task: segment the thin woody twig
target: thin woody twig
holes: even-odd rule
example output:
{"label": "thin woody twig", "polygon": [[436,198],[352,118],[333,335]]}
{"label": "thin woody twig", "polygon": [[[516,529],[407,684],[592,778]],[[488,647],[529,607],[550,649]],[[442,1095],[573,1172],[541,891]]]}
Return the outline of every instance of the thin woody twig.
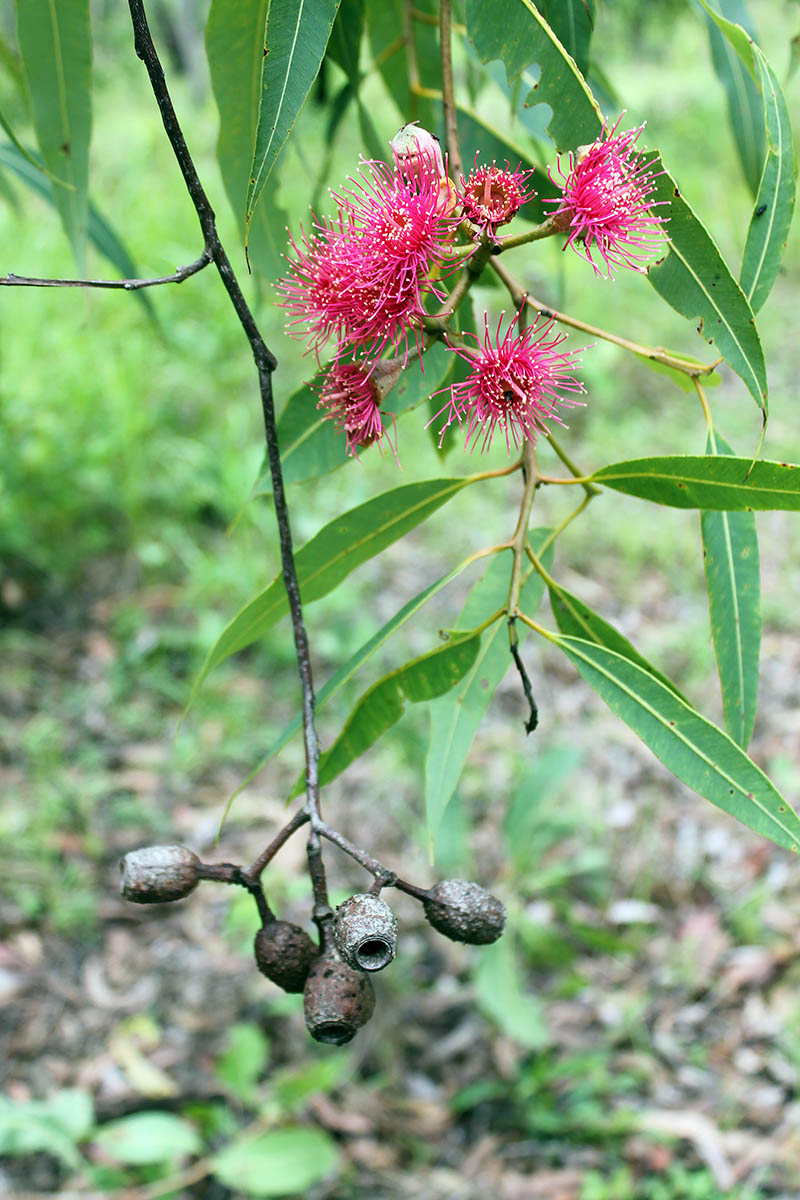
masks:
{"label": "thin woody twig", "polygon": [[463,175],[463,164],[459,147],[452,61],[452,48],[451,41],[452,21],[451,0],[440,0],[440,38],[442,81],[442,98],[444,111],[447,149],[450,170],[455,177]]}
{"label": "thin woody twig", "polygon": [[298,668],[301,683],[306,767],[307,808],[310,816],[319,813],[318,745],[314,719],[314,693],[307,633],[304,625],[299,587],[294,560],[291,530],[281,467],[271,380],[277,361],[263,340],[217,232],[214,212],[199,178],[172,104],[161,64],[154,46],[142,0],[129,0],[136,52],[145,65],[164,126],[198,217],[207,251],[216,266],[251,348],[258,374],[276,517],[279,531],[282,569],[291,615]]}
{"label": "thin woody twig", "polygon": [[115,289],[131,291],[173,283],[180,283],[202,270],[212,262],[212,256],[208,249],[204,249],[201,255],[190,264],[178,268],[170,275],[148,278],[131,278],[116,280],[43,278],[20,276],[13,273],[0,277],[0,286],[31,287],[61,287]]}

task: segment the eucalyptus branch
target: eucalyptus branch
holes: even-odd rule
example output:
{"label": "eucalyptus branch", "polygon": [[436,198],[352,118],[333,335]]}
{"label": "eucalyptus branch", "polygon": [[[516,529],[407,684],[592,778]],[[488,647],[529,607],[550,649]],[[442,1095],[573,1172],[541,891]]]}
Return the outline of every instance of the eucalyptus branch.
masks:
{"label": "eucalyptus branch", "polygon": [[459,147],[452,61],[452,21],[451,0],[440,0],[440,38],[442,85],[442,96],[446,134],[446,141],[449,165],[454,175],[463,176],[463,164]]}
{"label": "eucalyptus branch", "polygon": [[142,0],[129,0],[136,53],[145,65],[166,133],[182,173],[203,233],[206,251],[215,264],[250,345],[257,368],[276,516],[278,525],[283,576],[290,609],[302,695],[307,791],[307,806],[310,816],[319,812],[318,760],[319,754],[314,718],[314,695],[308,639],[303,619],[300,594],[293,554],[291,529],[281,467],[271,380],[277,361],[263,340],[217,232],[214,212],[199,178],[171,100],[161,64],[152,40]]}
{"label": "eucalyptus branch", "polygon": [[369,873],[374,877],[381,887],[393,887],[419,899],[423,899],[429,895],[429,891],[400,878],[389,868],[368,854],[338,831],[333,829],[321,820],[315,823],[315,829],[318,834],[330,841],[355,860]]}
{"label": "eucalyptus branch", "polygon": [[212,262],[211,252],[206,248],[198,258],[186,266],[177,268],[175,272],[169,275],[149,278],[110,280],[92,279],[64,279],[25,277],[11,273],[0,278],[0,286],[31,287],[61,287],[115,289],[134,291],[150,287],[181,282],[202,270]]}
{"label": "eucalyptus branch", "polygon": [[503,236],[497,240],[495,253],[499,254],[505,251],[537,241],[554,235],[561,231],[555,221],[553,216],[549,216],[545,221],[520,234]]}
{"label": "eucalyptus branch", "polygon": [[560,480],[553,480],[544,476],[538,476],[541,483],[564,482],[579,483],[583,486],[588,499],[601,493],[601,489],[589,481],[585,473],[580,470],[560,444],[550,429],[547,429],[546,436],[548,441],[557,455],[573,476],[572,481]]}
{"label": "eucalyptus branch", "polygon": [[254,882],[259,880],[264,870],[268,864],[294,832],[311,819],[304,807],[297,811],[287,824],[277,834],[248,869],[242,872],[243,877]]}
{"label": "eucalyptus branch", "polygon": [[[548,307],[529,295],[524,302],[536,312],[559,323],[578,330],[616,345],[635,354],[693,378],[710,375],[722,361],[721,356],[711,364],[698,364],[671,354],[659,347],[653,347],[638,343],[615,334]],[[513,295],[523,296],[523,291],[496,256],[490,259],[491,267]]]}

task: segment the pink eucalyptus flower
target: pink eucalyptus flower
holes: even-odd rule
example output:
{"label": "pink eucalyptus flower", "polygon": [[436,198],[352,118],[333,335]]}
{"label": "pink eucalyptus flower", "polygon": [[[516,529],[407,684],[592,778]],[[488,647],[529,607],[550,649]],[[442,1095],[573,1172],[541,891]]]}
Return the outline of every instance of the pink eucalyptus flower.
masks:
{"label": "pink eucalyptus flower", "polygon": [[[597,275],[613,276],[613,268],[622,266],[641,271],[645,262],[661,245],[666,236],[663,227],[664,218],[654,213],[648,201],[655,188],[654,180],[660,172],[654,172],[649,161],[633,149],[645,125],[616,135],[618,123],[610,131],[604,127],[600,138],[589,147],[568,156],[569,171],[565,174],[559,157],[558,173],[563,181],[561,199],[545,202],[559,205],[552,214],[559,227],[570,232],[564,247],[571,246],[592,265]],[[592,249],[602,258],[606,270],[592,258]]]}
{"label": "pink eucalyptus flower", "polygon": [[326,418],[334,421],[338,432],[345,432],[347,440],[347,453],[353,455],[360,448],[368,447],[383,437],[384,432],[377,391],[369,371],[357,362],[344,363],[334,363],[327,372],[320,394],[319,408],[327,410]]}
{"label": "pink eucalyptus flower", "polygon": [[490,448],[496,428],[501,430],[509,450],[520,447],[525,439],[534,442],[538,434],[546,429],[545,420],[552,420],[564,425],[555,410],[556,404],[573,405],[582,403],[563,393],[585,393],[584,385],[569,373],[576,368],[575,357],[578,351],[556,352],[567,335],[561,332],[549,337],[554,323],[552,319],[540,324],[540,317],[531,325],[514,334],[520,314],[515,315],[501,341],[500,330],[504,316],[501,312],[496,334],[490,335],[487,314],[484,319],[485,331],[482,343],[475,334],[464,334],[475,341],[477,349],[449,345],[451,349],[470,365],[472,371],[463,382],[452,385],[450,402],[441,411],[450,410],[441,434],[455,420],[466,422],[466,448],[481,443],[481,451]]}
{"label": "pink eucalyptus flower", "polygon": [[476,154],[474,167],[468,178],[462,176],[459,197],[464,215],[481,233],[485,232],[494,240],[498,227],[510,221],[524,204],[533,198],[535,190],[526,186],[534,170],[522,170],[520,163],[513,172],[507,160],[505,171],[494,162],[489,166],[478,167]]}

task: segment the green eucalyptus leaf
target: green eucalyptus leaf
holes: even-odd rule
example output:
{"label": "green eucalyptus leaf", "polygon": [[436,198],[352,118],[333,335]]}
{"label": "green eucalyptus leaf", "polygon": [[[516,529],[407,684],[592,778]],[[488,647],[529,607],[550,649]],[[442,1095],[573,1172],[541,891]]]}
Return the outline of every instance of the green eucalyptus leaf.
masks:
{"label": "green eucalyptus leaf", "polygon": [[[295,565],[303,602],[306,605],[330,592],[358,566],[376,555],[426,519],[472,481],[468,477],[430,480],[404,486],[382,494],[340,515],[322,529],[295,554]],[[210,651],[194,685],[192,700],[211,670],[228,657],[255,642],[289,611],[282,574],[267,589],[243,608],[224,630]]]}
{"label": "green eucalyptus leaf", "polygon": [[[765,155],[765,136],[763,112],[759,90],[751,73],[745,65],[742,58],[717,21],[709,6],[705,16],[714,68],[726,94],[731,129],[747,185],[754,197],[758,191]],[[737,22],[739,27],[748,27],[748,41],[755,37],[752,27],[752,21],[743,0],[719,0],[718,6],[729,22]]]}
{"label": "green eucalyptus leaf", "polygon": [[[428,601],[467,567],[472,562],[469,558],[422,590],[396,613],[369,639],[329,678],[316,695],[314,711],[319,712],[325,705],[398,629],[420,610]],[[267,762],[278,753],[302,728],[302,714],[298,714],[284,729],[268,750],[266,755],[240,786],[234,796],[256,776]]]}
{"label": "green eucalyptus leaf", "polygon": [[[430,705],[430,731],[425,769],[425,805],[429,845],[433,846],[444,813],[456,789],[474,738],[496,690],[512,662],[509,646],[507,621],[500,619],[482,633],[479,651],[473,665],[457,687]],[[495,555],[482,577],[470,592],[459,619],[458,626],[463,629],[474,628],[507,604],[513,560],[512,551]],[[535,612],[541,601],[545,585],[540,577],[529,570],[520,595],[520,609],[529,615]],[[549,529],[537,529],[531,532],[531,543],[537,554],[550,533]],[[529,630],[518,622],[518,641],[522,644]],[[546,562],[552,558],[552,548],[546,556]]]}
{"label": "green eucalyptus leaf", "polygon": [[537,0],[536,6],[550,26],[567,52],[571,55],[582,74],[586,76],[589,70],[590,46],[595,20],[595,0]]}
{"label": "green eucalyptus leaf", "polygon": [[[739,281],[755,313],[759,311],[773,286],[780,264],[794,210],[795,184],[795,169],[791,127],[787,105],[776,75],[761,50],[742,26],[719,15],[703,0],[698,0],[731,50],[735,51],[750,87],[760,92],[763,109],[761,123],[766,129],[766,156],[760,159],[758,188],[743,257]],[[727,12],[730,0],[724,5]]]}
{"label": "green eucalyptus leaf", "polygon": [[490,5],[483,0],[466,0],[466,19],[467,35],[480,60],[486,63],[500,58],[505,65],[509,86],[522,76],[532,63],[540,68],[539,80],[525,93],[525,107],[546,102],[553,111],[546,127],[557,149],[563,152],[594,141],[603,127],[601,113],[574,60],[565,49],[543,16],[529,0],[494,0]]}
{"label": "green eucalyptus leaf", "polygon": [[800,466],[761,460],[754,463],[749,459],[725,456],[666,456],[631,460],[606,466],[593,474],[592,481],[618,491],[670,507],[711,509],[718,511],[785,510],[800,511]]}
{"label": "green eucalyptus leaf", "polygon": [[257,204],[319,69],[337,12],[339,0],[270,0],[267,8],[265,41],[258,46],[263,59],[260,77],[258,117],[245,205],[245,224],[249,227]]}
{"label": "green eucalyptus leaf", "polygon": [[[429,99],[417,96],[411,89],[404,35],[405,19],[405,0],[367,0],[367,26],[373,59],[378,61],[378,69],[388,95],[396,108],[401,124],[418,119],[423,127],[431,132],[435,132],[434,109]],[[413,20],[411,30],[421,83],[434,88],[440,76],[440,62],[436,26]],[[414,7],[431,15],[439,9],[432,0],[422,0]]]}
{"label": "green eucalyptus leaf", "polygon": [[147,1165],[174,1161],[201,1152],[202,1146],[200,1138],[194,1127],[178,1116],[169,1112],[154,1111],[135,1113],[104,1124],[95,1133],[91,1141],[116,1162],[128,1165]]}
{"label": "green eucalyptus leaf", "polygon": [[249,1196],[283,1196],[306,1194],[311,1187],[336,1170],[339,1162],[339,1152],[336,1144],[329,1134],[317,1128],[298,1127],[270,1130],[253,1137],[245,1136],[223,1148],[211,1160],[213,1174],[223,1185]]}
{"label": "green eucalyptus leaf", "polygon": [[53,199],[72,247],[79,273],[84,274],[89,202],[88,193],[89,149],[91,130],[91,87],[92,41],[88,0],[17,0],[17,29],[19,46],[30,98],[34,126],[44,166],[54,181]]}
{"label": "green eucalyptus leaf", "polygon": [[497,1026],[502,1032],[529,1050],[542,1050],[549,1042],[545,1008],[540,999],[524,986],[520,968],[521,956],[513,943],[513,931],[509,930],[497,942],[482,949],[480,961],[474,976],[476,999],[481,1009]]}
{"label": "green eucalyptus leaf", "polygon": [[[727,512],[701,511],[701,520],[705,573],[709,604],[711,630],[720,681],[725,725],[732,738],[745,750],[751,737],[756,713],[761,629],[759,552],[755,518],[752,512]],[[711,433],[708,440],[707,455],[733,455],[732,449],[719,435]]]}
{"label": "green eucalyptus leaf", "polygon": [[582,676],[617,715],[628,724],[657,757],[679,780],[756,832],[796,853],[800,842],[800,819],[766,776],[727,734],[707,720],[667,687],[635,663],[606,648],[581,639],[548,634],[574,664]]}
{"label": "green eucalyptus leaf", "polygon": [[548,585],[552,611],[560,632],[568,636],[575,636],[607,648],[637,664],[683,699],[675,684],[667,677],[650,664],[635,648],[625,636],[587,605],[553,580]]}
{"label": "green eucalyptus leaf", "polygon": [[[212,0],[206,27],[206,49],[212,87],[219,114],[217,156],[225,190],[243,236],[242,215],[245,209],[258,122],[267,16],[270,6],[269,0]],[[268,280],[274,278],[282,272],[288,215],[276,202],[278,177],[275,171],[250,222],[248,233],[248,256],[253,267]]]}
{"label": "green eucalyptus leaf", "polygon": [[[383,733],[398,721],[403,714],[407,702],[418,703],[431,700],[455,687],[470,669],[476,658],[480,647],[480,634],[453,638],[448,644],[415,659],[382,678],[360,698],[347,720],[342,731],[328,751],[321,754],[319,762],[319,779],[321,786],[329,783],[375,743]],[[291,795],[298,795],[305,786],[302,777]]]}
{"label": "green eucalyptus leaf", "polygon": [[707,341],[715,342],[721,355],[743,380],[758,406],[766,413],[767,403],[767,379],[763,353],[752,310],[746,296],[730,271],[719,250],[658,158],[654,155],[653,168],[656,174],[652,199],[665,219],[669,242],[665,255],[647,269],[648,279],[662,298],[682,315],[699,323],[698,330]]}

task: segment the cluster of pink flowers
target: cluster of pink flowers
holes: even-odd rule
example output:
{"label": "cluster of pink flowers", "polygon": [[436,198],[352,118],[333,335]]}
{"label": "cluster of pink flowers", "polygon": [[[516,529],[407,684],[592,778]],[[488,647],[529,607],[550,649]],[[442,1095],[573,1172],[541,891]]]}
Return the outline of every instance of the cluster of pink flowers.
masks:
{"label": "cluster of pink flowers", "polygon": [[[409,333],[422,362],[421,328],[429,295],[442,302],[446,295],[435,281],[450,270],[456,228],[466,229],[475,242],[498,244],[497,232],[536,194],[530,184],[533,171],[477,163],[456,189],[449,179],[437,140],[423,130],[406,125],[392,142],[394,165],[367,161],[339,194],[331,194],[338,210],[335,219],[314,219],[311,232],[289,241],[294,255],[287,258],[289,273],[278,283],[292,332],[305,339],[318,361],[322,349],[334,341],[333,359],[321,383],[319,405],[346,437],[348,454],[379,441],[385,434],[381,404],[396,376],[380,356],[389,348],[404,366],[409,356]],[[573,374],[577,352],[558,350],[566,334],[552,334],[553,320],[519,329],[519,313],[501,336],[502,316],[493,336],[485,315],[483,339],[469,333],[446,345],[471,366],[467,380],[450,386],[443,432],[454,420],[466,428],[466,447],[488,449],[499,428],[510,452],[545,429],[547,419],[562,423],[556,406],[581,403],[573,397],[585,389]],[[549,220],[557,230],[569,233],[565,243],[589,261],[596,273],[611,276],[618,265],[638,270],[663,240],[663,220],[649,204],[656,178],[647,159],[634,149],[642,128],[618,134],[616,124],[591,146],[569,155],[567,171],[558,160],[561,195]]]}

